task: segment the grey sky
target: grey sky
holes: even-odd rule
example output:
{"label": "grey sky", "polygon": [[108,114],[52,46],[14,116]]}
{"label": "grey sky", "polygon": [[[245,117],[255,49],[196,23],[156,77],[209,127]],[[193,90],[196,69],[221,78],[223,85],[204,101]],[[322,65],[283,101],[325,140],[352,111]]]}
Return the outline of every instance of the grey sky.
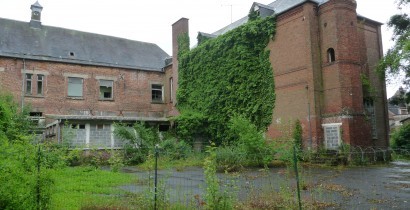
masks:
{"label": "grey sky", "polygon": [[[190,30],[191,44],[195,43],[198,30],[199,31],[211,33],[231,23],[231,16],[233,21],[247,15],[252,3],[256,0],[156,0],[146,1],[124,0],[39,0],[39,2],[44,8],[42,14],[42,23],[46,25],[54,26],[95,33],[154,43],[158,45],[169,54],[171,54],[171,25],[181,17],[187,17],[190,21]],[[387,22],[390,16],[399,12],[395,4],[395,0],[357,0],[358,7],[357,9],[358,13],[369,18],[383,23]],[[0,0],[0,17],[28,22],[30,19],[30,6],[36,0]],[[383,25],[383,43],[385,52],[392,45],[391,40],[391,33]],[[258,2],[265,4],[270,3],[275,0],[259,0]],[[392,95],[391,90],[387,95]]]}

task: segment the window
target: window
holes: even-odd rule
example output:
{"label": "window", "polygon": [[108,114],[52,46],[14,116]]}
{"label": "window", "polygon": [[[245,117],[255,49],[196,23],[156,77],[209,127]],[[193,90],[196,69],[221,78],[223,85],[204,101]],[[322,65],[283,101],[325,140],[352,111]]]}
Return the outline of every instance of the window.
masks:
{"label": "window", "polygon": [[85,124],[71,124],[71,128],[74,129],[85,129]]}
{"label": "window", "polygon": [[174,101],[173,100],[173,80],[172,76],[169,80],[170,89],[169,87],[170,93],[170,102]]}
{"label": "window", "polygon": [[329,48],[327,51],[328,58],[328,62],[330,63],[335,61],[335,52],[333,48]]}
{"label": "window", "polygon": [[68,96],[73,97],[82,97],[83,95],[83,79],[81,78],[73,77],[69,77],[68,80]]}
{"label": "window", "polygon": [[100,99],[112,99],[113,97],[113,81],[111,80],[99,80],[100,86]]}
{"label": "window", "polygon": [[43,95],[43,83],[44,75],[37,75],[37,95]]}
{"label": "window", "polygon": [[152,84],[152,101],[155,102],[163,102],[163,86],[161,85],[156,84]]}
{"label": "window", "polygon": [[340,133],[341,135],[340,129],[341,123],[334,123],[330,124],[323,124],[325,139],[325,145],[326,149],[338,149],[338,146],[339,148],[341,142],[341,138]]}
{"label": "window", "polygon": [[375,109],[374,105],[373,100],[365,100],[364,102],[364,106],[366,113],[367,116],[370,121],[371,127],[372,138],[375,139],[377,139],[377,129],[376,122]]}
{"label": "window", "polygon": [[25,80],[26,78],[26,84],[25,93],[29,95],[33,94],[32,93],[32,76],[34,75],[30,74],[26,74]]}

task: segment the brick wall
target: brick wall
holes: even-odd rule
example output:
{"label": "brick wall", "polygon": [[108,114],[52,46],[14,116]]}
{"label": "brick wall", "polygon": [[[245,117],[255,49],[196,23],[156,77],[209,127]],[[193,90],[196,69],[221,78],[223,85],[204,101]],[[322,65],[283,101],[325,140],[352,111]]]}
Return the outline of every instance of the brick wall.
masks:
{"label": "brick wall", "polygon": [[[4,68],[4,71],[0,71],[0,79],[1,89],[12,93],[21,105],[22,86],[23,78],[23,69],[25,69],[25,73],[30,73],[34,75],[32,83],[32,95],[24,95],[24,103],[31,105],[33,111],[45,114],[70,115],[89,114],[93,115],[114,116],[153,117],[165,117],[166,100],[164,103],[156,103],[152,102],[151,89],[151,84],[160,84],[165,85],[164,72],[155,72],[104,67],[100,67],[50,62],[45,62],[8,58],[1,57],[0,60],[0,68]],[[83,88],[83,97],[77,98],[68,97],[68,76],[81,77],[84,79]],[[113,80],[113,100],[101,100],[99,96],[99,79]],[[45,75],[43,83],[44,95],[37,95],[37,84],[35,76],[39,74]]]}
{"label": "brick wall", "polygon": [[[278,16],[276,40],[270,42],[268,47],[271,51],[270,57],[275,77],[276,102],[272,122],[267,131],[267,135],[272,138],[290,134],[293,124],[289,123],[298,119],[302,122],[304,147],[309,147],[311,141],[314,148],[324,144],[324,132],[322,124],[342,123],[341,128],[341,140],[352,145],[383,146],[388,146],[387,127],[385,84],[374,72],[375,66],[381,57],[380,25],[376,24],[365,23],[357,17],[355,1],[347,0],[331,0],[319,7],[315,4],[308,2]],[[364,98],[361,77],[364,72],[369,77],[377,92],[375,103],[378,134],[378,139],[371,139],[371,125],[368,118],[365,114],[363,103]],[[328,59],[328,48],[333,48],[335,52],[335,61],[331,62]]]}

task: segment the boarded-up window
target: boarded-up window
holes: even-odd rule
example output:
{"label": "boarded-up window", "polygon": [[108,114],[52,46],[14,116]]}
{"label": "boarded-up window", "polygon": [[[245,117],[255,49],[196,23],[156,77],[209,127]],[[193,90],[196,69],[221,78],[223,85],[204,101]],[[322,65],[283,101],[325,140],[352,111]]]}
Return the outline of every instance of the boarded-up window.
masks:
{"label": "boarded-up window", "polygon": [[83,95],[83,80],[82,78],[70,77],[68,79],[68,96],[73,97],[82,97]]}
{"label": "boarded-up window", "polygon": [[100,86],[100,99],[112,99],[113,97],[113,81],[111,80],[99,80]]}
{"label": "boarded-up window", "polygon": [[343,124],[339,123],[334,123],[330,124],[323,124],[325,139],[325,145],[326,149],[338,149],[341,143],[340,126]]}

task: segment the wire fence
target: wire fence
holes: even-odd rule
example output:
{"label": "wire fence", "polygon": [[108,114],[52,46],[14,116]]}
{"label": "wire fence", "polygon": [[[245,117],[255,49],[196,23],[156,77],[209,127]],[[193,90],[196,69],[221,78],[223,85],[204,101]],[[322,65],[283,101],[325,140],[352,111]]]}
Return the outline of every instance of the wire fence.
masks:
{"label": "wire fence", "polygon": [[[209,190],[206,181],[207,178],[202,167],[196,167],[180,168],[176,167],[163,169],[159,167],[170,153],[156,148],[155,147],[153,165],[147,169],[141,170],[135,167],[123,167],[123,172],[130,173],[138,177],[138,181],[116,187],[126,193],[117,196],[139,195],[133,197],[136,199],[142,199],[145,204],[141,205],[141,201],[136,204],[131,202],[129,208],[146,209],[205,209],[207,205],[207,199],[206,195]],[[255,206],[262,205],[264,197],[267,195],[281,193],[282,204],[277,204],[273,207],[281,207],[286,208],[286,204],[293,204],[292,208],[299,209],[303,206],[307,206],[305,197],[314,197],[310,191],[308,196],[303,189],[304,181],[300,179],[299,172],[305,170],[298,165],[300,154],[294,147],[294,151],[287,151],[291,154],[292,162],[291,167],[283,169],[277,169],[257,168],[245,169],[240,172],[235,172],[227,173],[223,171],[216,173],[221,199],[229,199],[235,203],[249,203]],[[392,155],[402,155],[410,157],[410,151],[403,149],[397,149],[370,147],[365,147],[351,146],[349,150],[339,151],[331,151],[312,153],[310,158],[313,161],[326,163],[346,160],[361,163],[372,163],[380,161],[389,161]],[[37,182],[35,191],[36,195],[38,209],[44,205],[41,204],[43,191],[41,182],[42,166],[47,159],[46,153],[41,144],[37,144],[36,171],[32,175],[37,177]],[[222,171],[227,167],[220,165],[215,166]],[[257,162],[257,158],[256,154],[250,162]],[[235,154],[238,156],[242,156],[246,154]]]}

